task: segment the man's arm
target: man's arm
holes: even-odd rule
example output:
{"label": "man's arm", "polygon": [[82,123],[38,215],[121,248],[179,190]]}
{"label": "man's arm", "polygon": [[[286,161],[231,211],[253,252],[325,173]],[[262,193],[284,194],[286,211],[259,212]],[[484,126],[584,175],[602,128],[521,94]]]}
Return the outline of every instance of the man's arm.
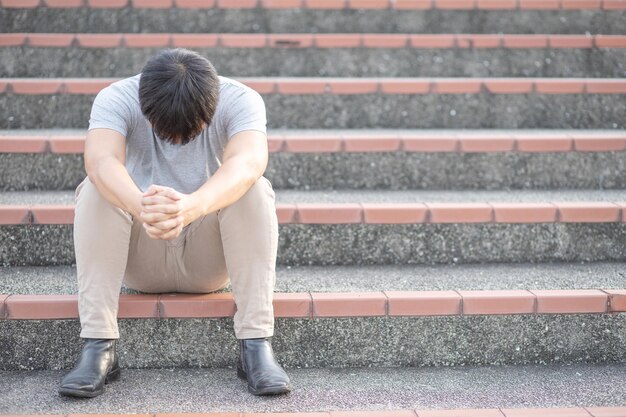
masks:
{"label": "man's arm", "polygon": [[129,212],[134,218],[138,218],[142,209],[141,203],[142,193],[135,184],[125,167],[125,137],[113,129],[97,128],[88,131],[85,146],[84,158],[85,162],[85,169],[90,180],[105,199],[115,206]]}
{"label": "man's arm", "polygon": [[[222,158],[222,165],[199,189],[190,194],[183,194],[169,187],[154,185],[146,192],[142,200],[143,210],[141,217],[147,232],[153,236],[168,239],[175,238],[182,228],[200,217],[216,211],[233,203],[243,196],[265,171],[268,161],[267,137],[264,132],[253,130],[244,130],[234,135],[229,139]],[[165,222],[159,222],[159,216],[168,215],[172,219]],[[163,202],[162,198],[168,198],[171,202]]]}
{"label": "man's arm", "polygon": [[199,212],[198,217],[203,216],[230,205],[242,197],[265,172],[268,162],[268,147],[265,133],[254,130],[245,130],[234,135],[230,138],[224,151],[220,168],[197,190],[191,195],[197,203]]}

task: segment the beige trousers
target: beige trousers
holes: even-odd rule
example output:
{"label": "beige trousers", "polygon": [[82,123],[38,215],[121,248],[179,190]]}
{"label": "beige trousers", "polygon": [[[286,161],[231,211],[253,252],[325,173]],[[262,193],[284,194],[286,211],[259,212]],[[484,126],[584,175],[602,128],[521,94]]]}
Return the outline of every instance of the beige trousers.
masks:
{"label": "beige trousers", "polygon": [[275,282],[275,271],[278,237],[278,223],[275,208],[275,194],[269,180],[262,176],[237,202],[188,224],[176,239],[168,241],[150,238],[141,224],[128,213],[106,201],[87,176],[75,191],[74,245],[76,257],[79,295],[78,299],[82,338],[119,338],[117,318],[120,291],[123,281],[128,287],[147,293],[181,292],[188,293],[209,293],[223,288],[230,282],[237,309],[234,318],[234,331],[237,339],[268,337],[273,335],[274,321],[272,301]]}

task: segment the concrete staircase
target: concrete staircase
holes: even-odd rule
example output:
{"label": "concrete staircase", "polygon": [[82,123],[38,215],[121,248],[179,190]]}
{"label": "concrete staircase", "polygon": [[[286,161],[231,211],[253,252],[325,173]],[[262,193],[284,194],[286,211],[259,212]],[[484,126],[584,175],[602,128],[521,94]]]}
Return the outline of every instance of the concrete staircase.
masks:
{"label": "concrete staircase", "polygon": [[[625,417],[626,409],[626,1],[615,0],[0,0],[0,273],[0,414],[201,413],[218,416],[251,416],[255,413],[306,416],[440,416],[546,416]],[[231,321],[236,308],[228,288],[212,294],[143,294],[123,286],[119,313],[122,380],[108,385],[106,394],[84,402],[58,396],[59,379],[74,365],[81,348],[72,234],[74,189],[85,176],[82,154],[89,111],[96,92],[114,80],[138,73],[148,57],[162,48],[179,46],[196,49],[213,62],[219,73],[242,81],[263,94],[268,113],[270,163],[266,174],[276,190],[280,226],[273,348],[292,379],[294,392],[277,398],[252,397],[234,372],[237,349]]]}

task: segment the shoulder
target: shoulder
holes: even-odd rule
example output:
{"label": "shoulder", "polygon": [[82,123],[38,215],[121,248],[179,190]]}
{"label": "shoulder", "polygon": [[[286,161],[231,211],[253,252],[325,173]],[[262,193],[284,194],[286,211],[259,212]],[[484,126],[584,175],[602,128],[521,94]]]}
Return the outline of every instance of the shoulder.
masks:
{"label": "shoulder", "polygon": [[104,100],[110,100],[115,101],[116,104],[120,104],[127,103],[129,107],[139,104],[138,94],[140,73],[137,75],[114,82],[100,91],[97,96],[97,99]]}
{"label": "shoulder", "polygon": [[220,100],[223,100],[225,102],[230,102],[239,98],[244,97],[262,99],[261,95],[256,91],[250,87],[236,80],[227,77],[219,76],[220,84]]}
{"label": "shoulder", "polygon": [[218,101],[218,113],[223,117],[229,118],[243,112],[254,112],[265,111],[265,105],[262,96],[255,90],[238,81],[225,77],[220,76],[220,93]]}

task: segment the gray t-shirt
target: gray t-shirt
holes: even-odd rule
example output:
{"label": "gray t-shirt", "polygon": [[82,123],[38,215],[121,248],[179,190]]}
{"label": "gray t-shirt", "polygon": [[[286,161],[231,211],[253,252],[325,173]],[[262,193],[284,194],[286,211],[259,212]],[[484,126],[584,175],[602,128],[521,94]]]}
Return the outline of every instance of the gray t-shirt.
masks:
{"label": "gray t-shirt", "polygon": [[141,111],[138,95],[140,74],[118,81],[100,91],[94,101],[89,122],[89,130],[97,128],[107,128],[117,131],[126,137],[126,168],[136,185],[144,192],[153,184],[171,187],[182,193],[193,193],[220,167],[224,150],[229,139],[238,132],[246,130],[255,130],[266,133],[266,112],[262,97],[255,91],[239,82],[219,75],[220,87],[218,105],[211,123],[193,140],[185,145],[175,145],[169,144],[154,135],[149,123]]}

